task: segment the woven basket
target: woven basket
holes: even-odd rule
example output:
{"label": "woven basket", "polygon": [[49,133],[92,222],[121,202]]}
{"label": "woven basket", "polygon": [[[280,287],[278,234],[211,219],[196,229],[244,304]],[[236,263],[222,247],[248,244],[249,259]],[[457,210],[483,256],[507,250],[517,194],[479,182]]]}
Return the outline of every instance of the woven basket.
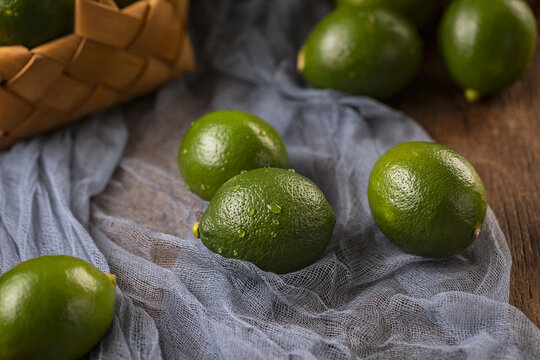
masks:
{"label": "woven basket", "polygon": [[76,0],[75,23],[75,33],[31,49],[21,46],[0,46],[0,149],[8,148],[17,141],[70,123],[83,116],[103,109],[154,89],[165,81],[189,71],[194,67],[193,49],[186,29],[186,22],[189,0],[141,0],[121,10],[117,6],[113,0]]}

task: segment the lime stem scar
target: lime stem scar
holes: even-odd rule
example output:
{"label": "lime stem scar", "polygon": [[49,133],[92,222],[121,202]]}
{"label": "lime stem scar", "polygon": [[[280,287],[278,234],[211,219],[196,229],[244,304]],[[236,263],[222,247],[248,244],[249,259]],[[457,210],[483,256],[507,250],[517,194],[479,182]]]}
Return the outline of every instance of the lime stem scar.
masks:
{"label": "lime stem scar", "polygon": [[480,98],[481,97],[479,92],[475,90],[471,89],[466,89],[464,93],[464,95],[467,101],[471,103],[477,102]]}
{"label": "lime stem scar", "polygon": [[304,68],[305,64],[305,56],[304,51],[300,51],[299,55],[298,53],[297,64],[297,70],[300,72],[302,72]]}
{"label": "lime stem scar", "polygon": [[479,226],[478,224],[473,234],[473,239],[475,240],[479,237],[481,230],[481,223]]}
{"label": "lime stem scar", "polygon": [[109,279],[113,285],[115,288],[117,284],[117,279],[116,275],[112,274],[108,274],[108,272],[106,275]]}
{"label": "lime stem scar", "polygon": [[197,222],[193,225],[192,230],[192,231],[195,237],[200,238],[199,227],[200,222]]}

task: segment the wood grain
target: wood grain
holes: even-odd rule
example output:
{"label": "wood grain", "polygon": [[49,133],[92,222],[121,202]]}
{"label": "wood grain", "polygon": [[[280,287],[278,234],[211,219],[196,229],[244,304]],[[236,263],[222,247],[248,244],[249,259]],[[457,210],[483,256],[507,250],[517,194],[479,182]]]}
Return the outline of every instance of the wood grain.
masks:
{"label": "wood grain", "polygon": [[[510,303],[520,309],[536,324],[540,325],[540,133],[540,49],[536,54],[532,66],[522,79],[509,88],[476,104],[467,104],[460,91],[447,76],[436,47],[436,26],[425,30],[426,42],[426,53],[423,68],[418,78],[397,98],[390,103],[417,120],[435,140],[453,148],[471,161],[483,180],[487,191],[488,201],[495,213],[509,244],[513,260],[511,278]],[[540,13],[540,1],[530,1],[538,21]]]}

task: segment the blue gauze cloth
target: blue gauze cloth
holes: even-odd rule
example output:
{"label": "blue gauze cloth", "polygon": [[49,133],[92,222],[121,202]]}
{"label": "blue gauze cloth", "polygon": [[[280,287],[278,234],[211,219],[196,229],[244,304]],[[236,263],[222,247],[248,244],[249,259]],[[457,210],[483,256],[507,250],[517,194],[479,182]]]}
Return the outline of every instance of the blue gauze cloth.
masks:
{"label": "blue gauze cloth", "polygon": [[[540,359],[540,331],[523,313],[508,304],[511,257],[504,237],[490,209],[479,239],[463,253],[440,261],[406,254],[387,240],[374,223],[368,205],[366,190],[369,173],[376,160],[389,148],[404,141],[431,139],[413,120],[370,99],[307,88],[295,71],[295,55],[310,29],[330,10],[329,2],[321,0],[193,0],[190,19],[200,69],[194,74],[168,84],[156,93],[95,116],[69,128],[19,144],[0,155],[0,274],[24,260],[47,254],[68,254],[82,258],[103,270],[118,275],[116,314],[111,329],[86,359],[391,359]],[[206,112],[234,108],[251,112],[270,122],[284,138],[289,150],[291,168],[313,180],[323,191],[336,213],[337,222],[331,242],[320,261],[300,271],[284,275],[263,272],[251,263],[221,257],[205,248],[190,232],[192,224],[199,220],[207,204],[186,189],[176,166],[177,146],[190,123]]]}

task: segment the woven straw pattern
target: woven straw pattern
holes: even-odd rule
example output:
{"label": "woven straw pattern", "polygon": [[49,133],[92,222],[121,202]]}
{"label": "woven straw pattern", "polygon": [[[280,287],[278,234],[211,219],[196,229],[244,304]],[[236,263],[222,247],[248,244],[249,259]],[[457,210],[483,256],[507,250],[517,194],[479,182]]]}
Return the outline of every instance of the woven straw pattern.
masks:
{"label": "woven straw pattern", "polygon": [[0,46],[0,149],[8,148],[17,141],[70,123],[82,116],[95,112],[154,89],[165,81],[189,71],[194,67],[193,49],[186,29],[186,22],[189,0],[141,0],[123,9],[119,9],[113,0],[76,0],[75,25],[74,33],[32,49],[21,46]]}

